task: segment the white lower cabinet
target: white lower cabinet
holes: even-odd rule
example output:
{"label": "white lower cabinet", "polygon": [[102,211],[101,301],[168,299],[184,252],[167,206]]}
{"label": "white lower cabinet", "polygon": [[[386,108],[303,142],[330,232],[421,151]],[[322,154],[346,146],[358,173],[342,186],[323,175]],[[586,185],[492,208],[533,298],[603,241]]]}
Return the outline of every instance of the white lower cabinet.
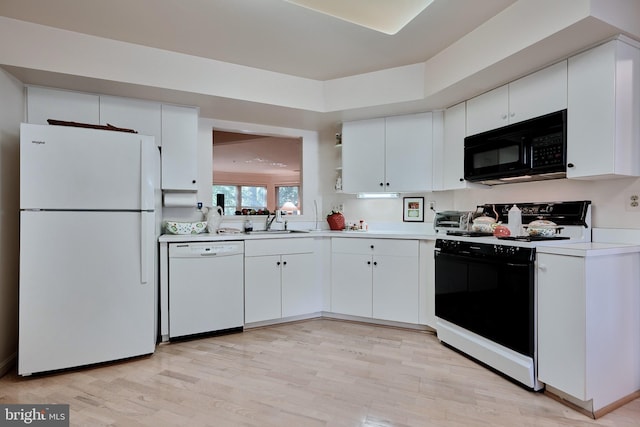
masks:
{"label": "white lower cabinet", "polygon": [[[372,257],[370,254],[348,253],[344,253],[332,251],[332,278],[331,301],[331,311],[337,313],[365,317],[372,317]],[[338,239],[333,239],[334,244]]]}
{"label": "white lower cabinet", "polygon": [[637,279],[640,274],[640,255],[636,253],[593,255],[585,251],[585,256],[572,256],[543,253],[538,254],[538,378],[547,385],[548,390],[595,414],[607,406],[628,396],[640,389],[640,336],[637,331],[640,326],[640,290]]}
{"label": "white lower cabinet", "polygon": [[416,324],[419,323],[419,253],[417,240],[353,238],[332,238],[332,264],[331,309],[334,313]]}
{"label": "white lower cabinet", "polygon": [[314,246],[313,239],[301,238],[294,239],[276,239],[246,240],[245,248],[245,323],[259,322],[320,312],[321,298],[314,272],[315,267]]}

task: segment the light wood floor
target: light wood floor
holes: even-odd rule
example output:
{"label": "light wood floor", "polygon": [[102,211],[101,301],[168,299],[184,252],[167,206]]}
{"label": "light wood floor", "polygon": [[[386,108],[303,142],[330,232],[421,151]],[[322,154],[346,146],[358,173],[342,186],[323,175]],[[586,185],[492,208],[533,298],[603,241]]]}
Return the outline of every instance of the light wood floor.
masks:
{"label": "light wood floor", "polygon": [[318,319],[250,330],[243,333],[161,345],[154,355],[125,362],[24,379],[11,373],[0,379],[0,403],[69,403],[71,411],[71,425],[101,426],[105,425],[132,426],[360,426],[374,427],[395,426],[640,426],[640,398],[595,421],[541,394],[527,391],[440,344],[433,334],[331,320]]}

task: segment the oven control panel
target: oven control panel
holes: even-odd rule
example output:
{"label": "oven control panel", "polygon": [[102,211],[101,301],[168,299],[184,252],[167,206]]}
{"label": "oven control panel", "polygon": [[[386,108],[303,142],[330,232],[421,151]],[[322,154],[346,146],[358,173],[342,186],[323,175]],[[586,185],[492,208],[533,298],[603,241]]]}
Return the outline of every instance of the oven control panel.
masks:
{"label": "oven control panel", "polygon": [[535,248],[528,248],[517,246],[496,244],[478,243],[471,241],[466,241],[443,239],[436,239],[435,247],[438,252],[469,257],[486,258],[507,258],[513,261],[530,261],[534,259],[535,255]]}

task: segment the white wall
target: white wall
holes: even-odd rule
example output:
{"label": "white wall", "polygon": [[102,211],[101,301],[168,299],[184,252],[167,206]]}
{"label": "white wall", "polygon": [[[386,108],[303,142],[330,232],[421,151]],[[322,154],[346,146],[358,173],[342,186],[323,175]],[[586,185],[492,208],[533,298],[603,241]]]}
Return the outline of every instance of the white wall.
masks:
{"label": "white wall", "polygon": [[24,110],[24,95],[22,83],[0,69],[0,131],[0,200],[0,375],[4,374],[13,364],[17,349],[17,338],[19,247],[19,124],[23,120]]}

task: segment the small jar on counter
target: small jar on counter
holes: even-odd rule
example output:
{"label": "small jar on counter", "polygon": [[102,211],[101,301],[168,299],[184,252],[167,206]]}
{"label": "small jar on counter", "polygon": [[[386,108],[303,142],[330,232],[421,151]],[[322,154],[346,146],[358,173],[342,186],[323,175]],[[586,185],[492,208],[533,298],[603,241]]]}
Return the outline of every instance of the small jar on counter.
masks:
{"label": "small jar on counter", "polygon": [[253,224],[251,219],[247,218],[244,222],[244,231],[247,232],[253,231]]}

